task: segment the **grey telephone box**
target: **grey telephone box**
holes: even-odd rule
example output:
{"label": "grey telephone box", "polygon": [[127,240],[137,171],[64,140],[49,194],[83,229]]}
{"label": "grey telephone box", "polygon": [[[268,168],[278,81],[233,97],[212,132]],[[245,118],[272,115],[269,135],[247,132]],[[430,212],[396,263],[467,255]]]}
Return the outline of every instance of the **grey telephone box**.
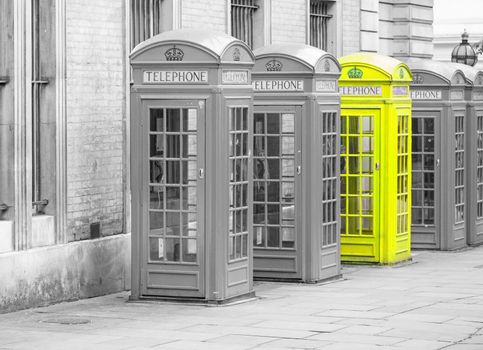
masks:
{"label": "grey telephone box", "polygon": [[251,84],[251,72],[254,62],[253,54],[245,43],[228,35],[200,30],[178,30],[160,34],[138,45],[130,55],[134,81],[131,90],[131,177],[132,203],[132,298],[160,297],[165,298],[189,298],[211,302],[222,302],[236,297],[253,295],[251,202],[252,190],[251,138],[253,91]]}
{"label": "grey telephone box", "polygon": [[466,196],[466,144],[465,140],[466,128],[465,75],[455,64],[421,59],[410,59],[406,62],[413,73],[413,82],[411,86],[411,95],[413,103],[412,128],[412,247],[448,250],[460,248],[466,246],[466,208],[468,204]]}
{"label": "grey telephone box", "polygon": [[340,274],[339,210],[339,144],[340,124],[339,120],[340,100],[337,81],[340,75],[340,65],[332,55],[308,45],[284,45],[267,46],[254,51],[256,59],[253,75],[254,98],[253,151],[254,173],[254,207],[253,218],[254,278],[314,282],[335,277]]}
{"label": "grey telephone box", "polygon": [[475,245],[483,243],[483,71],[480,71],[468,65],[458,64],[458,68],[462,70],[465,75],[466,79],[465,99],[467,103],[467,117],[466,124],[467,128],[466,137],[467,155],[466,159],[467,199],[466,221],[467,225],[467,243],[470,245]]}

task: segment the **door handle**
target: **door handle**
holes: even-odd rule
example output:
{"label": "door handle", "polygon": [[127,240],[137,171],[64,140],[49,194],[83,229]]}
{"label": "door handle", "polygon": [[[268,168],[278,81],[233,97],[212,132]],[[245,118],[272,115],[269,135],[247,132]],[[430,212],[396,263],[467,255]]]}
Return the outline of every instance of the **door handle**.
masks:
{"label": "door handle", "polygon": [[202,179],[204,178],[204,170],[205,169],[201,168],[199,170],[199,178]]}
{"label": "door handle", "polygon": [[380,167],[379,162],[376,162],[375,165],[375,169],[378,170],[379,170]]}
{"label": "door handle", "polygon": [[440,161],[439,157],[437,160],[436,158],[436,167],[439,167]]}
{"label": "door handle", "polygon": [[301,165],[297,166],[296,170],[298,175],[302,174],[301,173],[301,166],[299,166]]}

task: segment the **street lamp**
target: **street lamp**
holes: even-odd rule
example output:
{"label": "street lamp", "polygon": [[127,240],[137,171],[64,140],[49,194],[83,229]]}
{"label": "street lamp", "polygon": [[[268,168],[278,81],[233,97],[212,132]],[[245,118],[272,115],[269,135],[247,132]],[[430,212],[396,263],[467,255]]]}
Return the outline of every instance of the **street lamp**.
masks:
{"label": "street lamp", "polygon": [[468,65],[473,66],[477,63],[478,59],[475,50],[468,42],[469,36],[465,29],[462,35],[462,42],[455,47],[452,52],[451,57],[452,62],[462,63]]}

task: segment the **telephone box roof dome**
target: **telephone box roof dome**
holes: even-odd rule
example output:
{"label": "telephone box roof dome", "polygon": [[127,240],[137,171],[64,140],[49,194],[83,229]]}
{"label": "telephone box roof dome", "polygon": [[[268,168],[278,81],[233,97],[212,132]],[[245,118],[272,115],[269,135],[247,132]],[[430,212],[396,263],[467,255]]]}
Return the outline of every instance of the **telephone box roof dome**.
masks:
{"label": "telephone box roof dome", "polygon": [[[373,68],[381,70],[393,80],[406,80],[410,77],[410,72],[406,64],[401,61],[391,57],[374,53],[361,52],[357,53],[348,55],[339,58],[338,60],[342,67],[346,66],[357,65],[364,65],[369,66]],[[401,79],[400,74],[401,67],[409,73],[402,76],[404,77]]]}
{"label": "telephone box roof dome", "polygon": [[158,44],[175,43],[182,43],[207,49],[220,58],[225,50],[234,43],[240,44],[249,48],[244,42],[229,35],[228,34],[214,31],[199,29],[178,29],[180,30],[167,31],[154,36],[139,44],[131,51],[131,57],[135,56],[139,53],[149,48]]}
{"label": "telephone box roof dome", "polygon": [[[414,58],[410,58],[406,60],[406,61],[411,70],[416,71],[427,71],[427,72],[440,77],[448,83],[457,82],[462,79],[457,77],[462,76],[464,80],[459,82],[460,84],[464,83],[466,78],[464,73],[461,68],[461,66],[451,62],[442,62],[429,59]],[[455,77],[457,78],[455,81]]]}
{"label": "telephone box roof dome", "polygon": [[333,59],[337,66],[339,66],[334,57],[334,56],[318,48],[309,45],[301,44],[273,44],[256,49],[253,51],[256,58],[260,58],[266,56],[286,56],[293,59],[300,61],[314,70],[321,58],[329,56]]}

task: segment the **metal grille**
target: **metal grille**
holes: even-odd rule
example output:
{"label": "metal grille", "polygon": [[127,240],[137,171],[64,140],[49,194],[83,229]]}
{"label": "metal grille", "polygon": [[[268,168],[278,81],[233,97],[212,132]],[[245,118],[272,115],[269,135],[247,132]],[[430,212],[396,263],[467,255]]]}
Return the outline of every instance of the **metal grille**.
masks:
{"label": "metal grille", "polygon": [[295,243],[295,113],[255,113],[254,118],[254,207],[253,213],[254,233],[254,246],[258,248],[281,248],[295,249]]}
{"label": "metal grille", "polygon": [[253,48],[253,18],[255,10],[258,9],[258,5],[256,4],[257,0],[231,0],[231,35],[243,41]]}
{"label": "metal grille", "polygon": [[363,116],[351,115],[341,116],[341,230],[341,234],[352,235],[374,235],[374,151],[374,134],[375,130],[374,125],[374,116],[370,115]]}
{"label": "metal grille", "polygon": [[464,221],[464,153],[464,116],[456,116],[455,119],[455,223],[460,223]]}
{"label": "metal grille", "polygon": [[337,243],[337,233],[338,229],[337,224],[338,221],[336,216],[337,210],[337,186],[339,186],[339,180],[337,176],[337,160],[338,154],[336,146],[338,141],[337,136],[336,123],[337,113],[333,112],[322,113],[322,173],[322,188],[323,192],[322,205],[322,245],[327,246]]}
{"label": "metal grille", "polygon": [[197,256],[198,220],[197,215],[198,201],[197,184],[197,166],[198,142],[197,129],[198,117],[196,109],[184,108],[151,109],[150,116],[149,150],[149,261],[167,261],[172,262],[197,263]]}
{"label": "metal grille", "polygon": [[435,139],[434,128],[435,118],[432,116],[419,116],[412,118],[412,224],[420,226],[434,225],[435,207],[434,197],[435,189]]}
{"label": "metal grille", "polygon": [[409,138],[409,124],[410,120],[408,115],[398,115],[398,146],[397,163],[398,161],[397,172],[397,234],[399,235],[404,234],[405,235],[409,233],[408,217],[409,213],[409,161],[410,157]]}
{"label": "metal grille", "polygon": [[32,127],[32,203],[35,213],[41,213],[44,206],[48,204],[48,200],[42,200],[41,183],[41,113],[42,95],[41,91],[44,84],[48,84],[48,80],[42,79],[41,62],[41,41],[45,41],[41,37],[41,13],[40,0],[32,0],[31,4],[32,8],[31,16],[32,22],[32,111],[31,119]]}
{"label": "metal grille", "polygon": [[327,1],[311,0],[310,5],[310,45],[317,47],[323,50],[327,50],[328,44],[328,26],[329,20],[333,17],[327,13],[332,2]]}
{"label": "metal grille", "polygon": [[229,194],[229,257],[230,261],[248,257],[248,161],[249,157],[248,152],[248,107],[234,107],[229,109],[229,161],[230,171]]}
{"label": "metal grille", "polygon": [[483,218],[483,115],[478,115],[477,118],[477,219]]}
{"label": "metal grille", "polygon": [[161,4],[163,0],[131,0],[131,50],[138,44],[161,32]]}

